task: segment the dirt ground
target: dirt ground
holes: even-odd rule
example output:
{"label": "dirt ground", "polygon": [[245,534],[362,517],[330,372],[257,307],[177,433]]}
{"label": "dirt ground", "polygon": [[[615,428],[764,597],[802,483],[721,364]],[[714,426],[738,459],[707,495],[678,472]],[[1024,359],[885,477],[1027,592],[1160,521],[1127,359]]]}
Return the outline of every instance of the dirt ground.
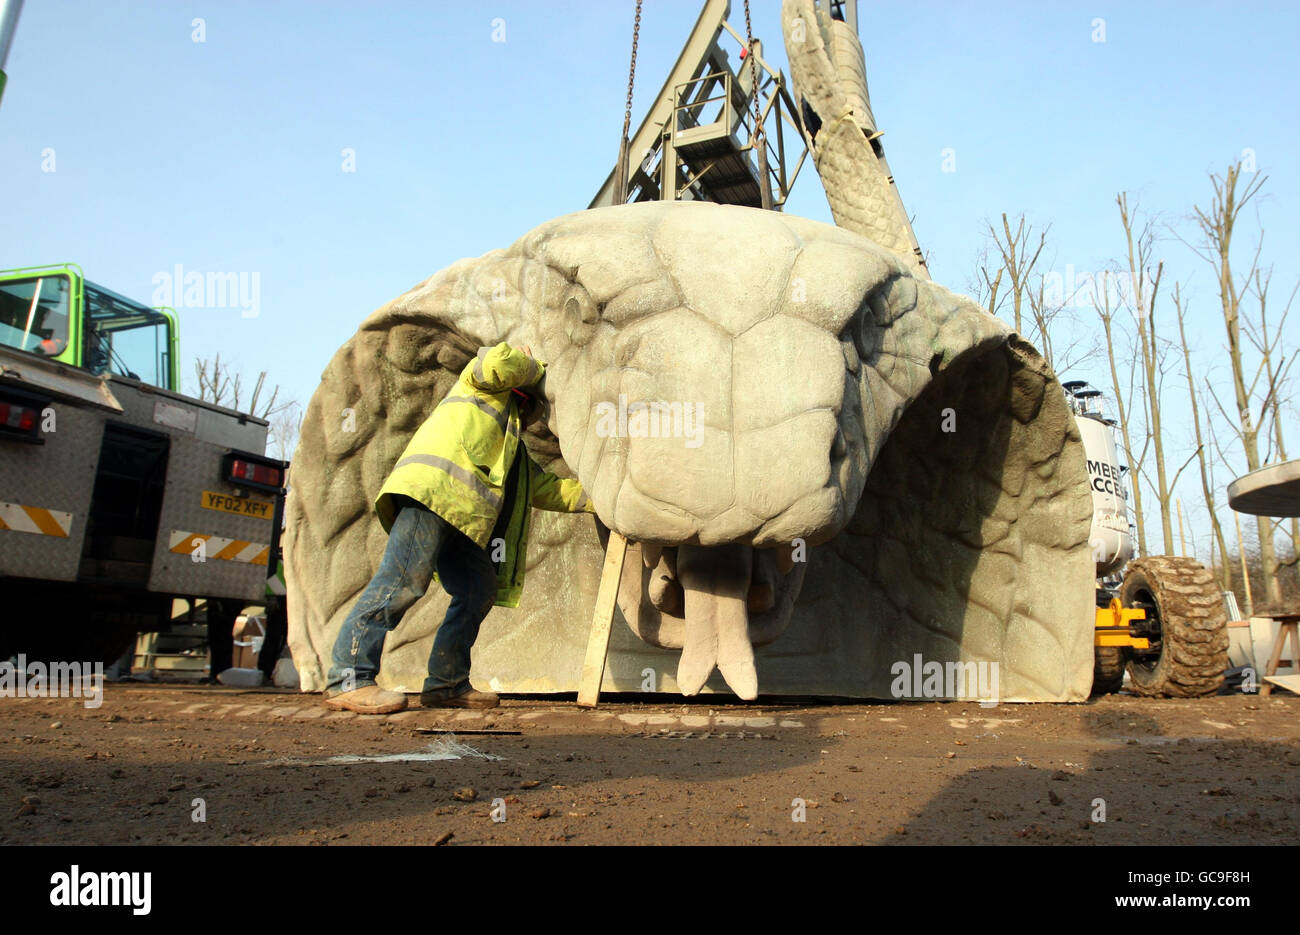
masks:
{"label": "dirt ground", "polygon": [[[101,707],[87,709],[81,699],[0,699],[0,843],[482,844],[487,843],[1263,844],[1292,843],[1300,825],[1300,698],[1284,692],[1190,700],[1146,700],[1120,694],[1082,705],[1002,705],[987,709],[971,703],[759,704],[605,702],[592,712],[555,698],[509,699],[490,712],[411,710],[384,718],[324,710],[318,696],[271,690],[127,683],[108,685]],[[329,758],[349,755],[397,759],[339,762]],[[460,759],[428,758],[451,749],[463,753]],[[419,730],[455,729],[455,737]]]}

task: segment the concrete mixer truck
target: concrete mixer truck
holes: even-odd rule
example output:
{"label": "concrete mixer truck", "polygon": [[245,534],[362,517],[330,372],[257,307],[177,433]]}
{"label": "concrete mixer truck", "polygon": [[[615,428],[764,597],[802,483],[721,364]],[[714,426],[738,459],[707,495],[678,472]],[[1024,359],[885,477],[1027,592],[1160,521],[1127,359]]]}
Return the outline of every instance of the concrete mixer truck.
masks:
{"label": "concrete mixer truck", "polygon": [[1062,384],[1082,437],[1094,510],[1090,537],[1097,577],[1093,695],[1119,691],[1127,670],[1130,690],[1145,696],[1193,697],[1214,694],[1222,686],[1228,662],[1227,614],[1223,597],[1209,569],[1192,557],[1159,555],[1132,558],[1134,550],[1127,501],[1127,467],[1120,464],[1113,432],[1115,421],[1104,416],[1101,407],[1102,393],[1081,380]]}

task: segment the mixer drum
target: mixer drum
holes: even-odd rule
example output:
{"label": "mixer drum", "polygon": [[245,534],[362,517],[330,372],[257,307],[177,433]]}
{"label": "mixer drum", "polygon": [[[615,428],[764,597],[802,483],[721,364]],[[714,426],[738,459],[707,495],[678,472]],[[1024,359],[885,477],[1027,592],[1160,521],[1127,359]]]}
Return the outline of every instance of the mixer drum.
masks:
{"label": "mixer drum", "polygon": [[1087,474],[1092,494],[1093,514],[1090,538],[1098,578],[1117,572],[1132,556],[1133,551],[1127,504],[1127,490],[1121,473],[1112,429],[1100,417],[1081,413],[1076,419],[1081,435],[1087,463]]}

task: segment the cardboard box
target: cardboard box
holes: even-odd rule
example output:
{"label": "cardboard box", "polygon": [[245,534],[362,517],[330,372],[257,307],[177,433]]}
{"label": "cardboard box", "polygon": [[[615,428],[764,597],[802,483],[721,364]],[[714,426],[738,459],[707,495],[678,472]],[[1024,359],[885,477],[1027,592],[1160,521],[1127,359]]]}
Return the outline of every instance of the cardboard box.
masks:
{"label": "cardboard box", "polygon": [[240,615],[236,620],[232,631],[233,641],[232,668],[258,669],[258,656],[264,641],[266,632],[265,617],[261,615]]}

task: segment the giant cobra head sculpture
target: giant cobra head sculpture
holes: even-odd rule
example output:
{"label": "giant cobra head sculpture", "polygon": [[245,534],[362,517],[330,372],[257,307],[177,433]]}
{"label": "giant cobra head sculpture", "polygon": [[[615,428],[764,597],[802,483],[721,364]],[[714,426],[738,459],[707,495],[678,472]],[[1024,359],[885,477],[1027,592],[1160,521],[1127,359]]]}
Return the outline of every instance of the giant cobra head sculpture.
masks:
{"label": "giant cobra head sculpture", "polygon": [[[633,542],[619,591],[618,608],[632,635],[679,656],[657,687],[699,692],[717,667],[731,692],[750,699],[760,690],[887,696],[895,660],[998,662],[1003,700],[1086,698],[1091,678],[1092,562],[1087,545],[1091,508],[1078,434],[1055,378],[1032,348],[972,302],[923,279],[898,255],[842,228],[756,209],[708,204],[655,202],[588,210],[547,222],[503,250],[456,263],[374,312],[336,354],[308,408],[292,470],[287,543],[291,643],[306,689],[321,687],[334,635],[381,557],[385,538],[369,506],[401,450],[480,346],[528,344],[548,365],[549,420],[525,438],[533,458],[551,471],[580,478],[599,516],[554,516],[537,525],[521,609],[494,611],[475,652],[475,680],[514,690],[574,689],[599,569],[602,525]],[[430,594],[391,637],[381,679],[395,687],[418,685],[429,638],[447,604],[443,594]]]}

